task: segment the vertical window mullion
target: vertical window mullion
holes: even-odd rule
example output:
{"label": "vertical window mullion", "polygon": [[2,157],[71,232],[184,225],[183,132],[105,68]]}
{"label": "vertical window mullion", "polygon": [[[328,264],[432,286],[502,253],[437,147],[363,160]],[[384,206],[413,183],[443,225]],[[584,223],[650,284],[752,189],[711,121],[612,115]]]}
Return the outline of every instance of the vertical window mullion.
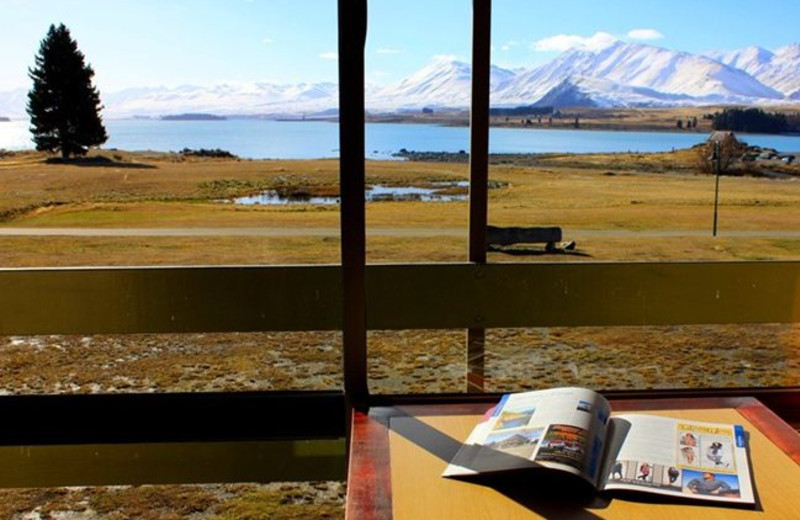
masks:
{"label": "vertical window mullion", "polygon": [[340,223],[341,229],[343,307],[342,315],[344,388],[348,403],[352,406],[364,406],[368,400],[367,362],[365,266],[366,262],[365,229],[365,203],[364,199],[365,173],[364,60],[367,25],[367,0],[338,0],[339,83],[340,181],[341,203]]}
{"label": "vertical window mullion", "polygon": [[[488,213],[488,179],[489,123],[490,62],[491,38],[491,0],[473,0],[472,76],[472,85],[470,123],[470,179],[469,202],[469,261],[478,264],[485,264],[487,260],[486,246]],[[467,355],[466,388],[468,392],[484,392],[485,329],[469,329],[467,333]]]}

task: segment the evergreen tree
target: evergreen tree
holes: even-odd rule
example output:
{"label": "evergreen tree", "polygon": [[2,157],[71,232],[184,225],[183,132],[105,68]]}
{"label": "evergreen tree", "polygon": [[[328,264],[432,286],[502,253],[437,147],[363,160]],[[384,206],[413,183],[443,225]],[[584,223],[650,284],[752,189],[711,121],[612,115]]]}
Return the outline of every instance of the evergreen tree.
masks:
{"label": "evergreen tree", "polygon": [[781,133],[789,130],[786,115],[779,113],[767,113],[760,109],[754,108],[741,109],[739,108],[726,108],[720,113],[718,112],[713,115],[712,126],[713,130],[727,130],[743,132],[764,133]]}
{"label": "evergreen tree", "polygon": [[28,95],[27,111],[31,119],[31,131],[38,151],[59,151],[65,160],[73,155],[85,155],[89,148],[106,142],[107,135],[99,113],[102,108],[98,91],[92,84],[94,72],[91,66],[85,64],[83,53],[78,50],[77,42],[73,40],[68,29],[62,23],[58,27],[51,25],[47,34],[41,43],[39,51],[35,58],[35,67],[29,70],[29,76],[33,81],[33,86]]}

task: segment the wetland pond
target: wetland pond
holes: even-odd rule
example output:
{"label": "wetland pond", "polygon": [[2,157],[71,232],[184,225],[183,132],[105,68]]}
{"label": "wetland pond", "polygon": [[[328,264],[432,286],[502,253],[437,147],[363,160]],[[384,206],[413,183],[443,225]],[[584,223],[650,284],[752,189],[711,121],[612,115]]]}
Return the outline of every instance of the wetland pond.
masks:
{"label": "wetland pond", "polygon": [[[433,183],[430,187],[402,186],[372,185],[365,190],[365,201],[370,202],[410,201],[431,202],[442,202],[467,201],[467,192],[469,184],[465,180],[457,182],[445,182]],[[321,196],[315,195],[310,191],[300,190],[286,191],[274,189],[264,191],[258,194],[230,199],[225,202],[243,205],[282,205],[297,204],[330,205],[339,204],[340,200],[339,196]]]}

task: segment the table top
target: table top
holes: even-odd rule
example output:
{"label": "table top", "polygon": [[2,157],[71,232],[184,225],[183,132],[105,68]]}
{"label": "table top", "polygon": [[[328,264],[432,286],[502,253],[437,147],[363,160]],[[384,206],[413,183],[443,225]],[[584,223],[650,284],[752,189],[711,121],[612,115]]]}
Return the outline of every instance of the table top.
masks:
{"label": "table top", "polygon": [[624,400],[611,401],[614,412],[642,412],[692,420],[742,424],[750,434],[750,455],[757,500],[756,508],[733,508],[699,502],[690,504],[656,500],[650,495],[639,495],[633,500],[618,498],[590,503],[577,503],[562,499],[550,501],[532,498],[522,490],[512,490],[444,478],[440,475],[458,448],[491,405],[484,404],[413,405],[373,408],[367,413],[354,411],[347,502],[347,518],[351,520],[405,520],[436,519],[527,520],[543,518],[559,518],[593,520],[625,518],[674,519],[691,513],[692,520],[714,519],[796,518],[800,504],[800,435],[755,398],[723,398],[703,398]]}

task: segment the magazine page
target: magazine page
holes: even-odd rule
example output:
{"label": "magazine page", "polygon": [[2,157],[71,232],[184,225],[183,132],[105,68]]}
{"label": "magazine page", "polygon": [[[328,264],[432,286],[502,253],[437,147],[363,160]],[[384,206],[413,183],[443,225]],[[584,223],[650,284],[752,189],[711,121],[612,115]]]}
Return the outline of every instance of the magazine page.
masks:
{"label": "magazine page", "polygon": [[647,415],[630,414],[615,416],[610,420],[609,444],[601,489],[624,489],[700,499],[742,503],[755,503],[748,462],[745,433],[742,427],[737,425],[698,422]]}
{"label": "magazine page", "polygon": [[608,402],[600,395],[590,390],[581,388],[558,388],[506,395],[492,412],[476,427],[443,474],[448,477],[473,475],[491,472],[543,467],[562,470],[581,476],[595,486],[599,477],[610,410]]}

